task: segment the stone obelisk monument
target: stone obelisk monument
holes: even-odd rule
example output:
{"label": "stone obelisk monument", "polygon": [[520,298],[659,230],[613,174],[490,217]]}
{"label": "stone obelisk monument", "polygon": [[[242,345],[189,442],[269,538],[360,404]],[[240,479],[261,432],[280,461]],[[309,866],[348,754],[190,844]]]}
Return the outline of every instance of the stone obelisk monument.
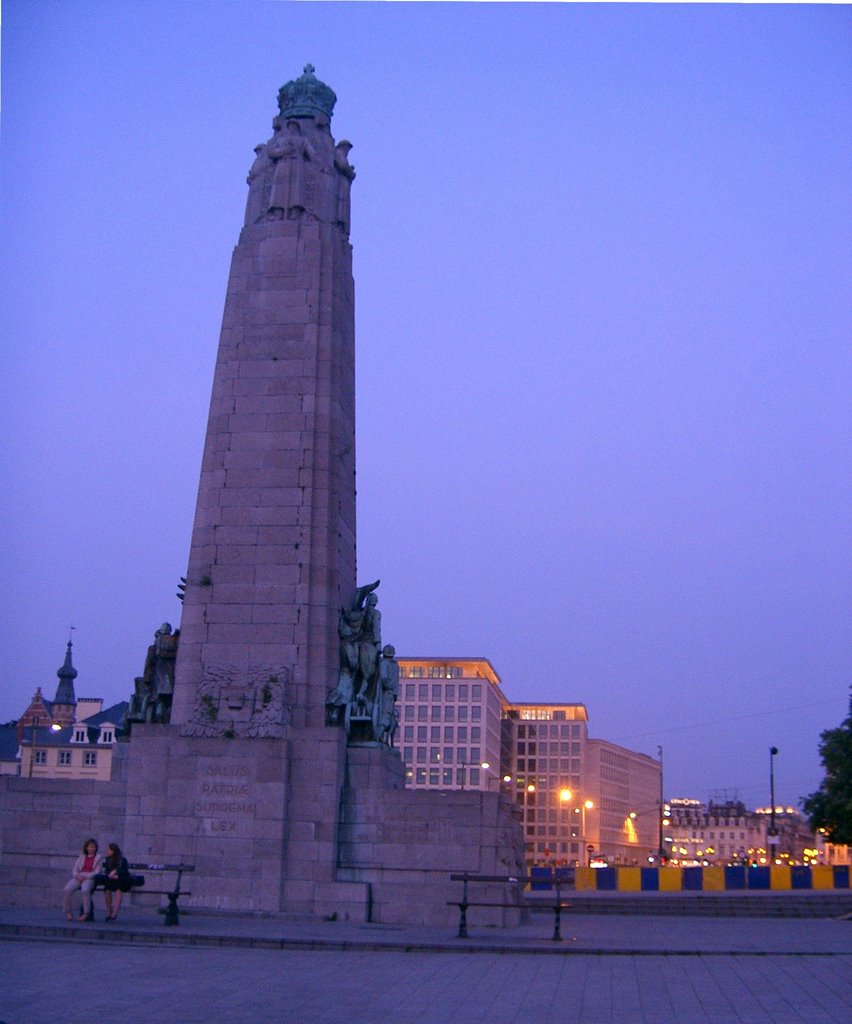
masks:
{"label": "stone obelisk monument", "polygon": [[450,871],[518,871],[520,832],[508,801],[496,793],[418,793],[404,790],[402,761],[393,746],[398,669],[390,645],[382,649],[374,583],[357,588],[355,551],[354,293],[349,238],[350,187],[354,177],[347,141],[334,142],[329,127],[336,95],[306,66],[302,76],[281,87],[271,138],[254,149],[245,219],[232,261],[213,387],[174,674],[156,654],[151,674],[159,708],[171,697],[170,718],[138,716],[129,745],[124,845],[137,859],[193,862],[192,901],[203,907],[349,916],[376,920],[444,920]]}
{"label": "stone obelisk monument", "polygon": [[[281,87],[271,138],[257,146],[249,172],[246,217],[232,260],[217,359],[192,539],[169,726],[135,726],[129,768],[128,839],[141,853],[196,862],[193,892],[204,905],[264,910],[292,909],[312,912],[330,905],[317,900],[318,889],[334,898],[338,818],[345,763],[345,734],[324,724],[326,694],[339,673],[338,612],[355,594],[354,312],[348,198],[354,172],[348,160],[349,142],[333,140],[329,127],[336,96],[307,65],[302,76]],[[347,898],[362,899],[361,886],[349,886]]]}
{"label": "stone obelisk monument", "polygon": [[273,136],[258,148],[250,171],[246,221],[233,255],[214,380],[187,580],[171,722],[196,725],[198,734],[209,734],[211,699],[236,736],[284,735],[283,726],[322,726],[326,691],[337,670],[337,610],[351,601],[355,588],[354,313],[349,218],[349,191],[354,172],[347,159],[349,142],[334,143],[329,126],[336,97],[306,66],[304,75],[281,88]]}

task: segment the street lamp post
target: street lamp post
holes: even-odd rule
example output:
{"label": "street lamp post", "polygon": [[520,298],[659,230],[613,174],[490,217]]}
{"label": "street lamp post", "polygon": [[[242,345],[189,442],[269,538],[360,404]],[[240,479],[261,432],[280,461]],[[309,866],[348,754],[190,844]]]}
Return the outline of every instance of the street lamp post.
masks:
{"label": "street lamp post", "polygon": [[40,719],[38,716],[34,716],[31,723],[31,733],[30,756],[28,777],[32,778],[34,771],[34,763],[36,751],[37,735],[37,729],[39,725]]}
{"label": "street lamp post", "polygon": [[770,862],[774,862],[778,843],[778,831],[776,826],[775,809],[774,761],[775,756],[778,754],[778,748],[774,746],[769,748],[770,762],[770,798],[771,802],[770,811],[770,824],[767,839],[767,846],[770,859]]}
{"label": "street lamp post", "polygon": [[663,865],[665,856],[663,830],[664,806],[663,760],[663,750],[661,746],[658,746],[658,752],[660,764],[660,777],[658,827],[658,850],[659,864]]}

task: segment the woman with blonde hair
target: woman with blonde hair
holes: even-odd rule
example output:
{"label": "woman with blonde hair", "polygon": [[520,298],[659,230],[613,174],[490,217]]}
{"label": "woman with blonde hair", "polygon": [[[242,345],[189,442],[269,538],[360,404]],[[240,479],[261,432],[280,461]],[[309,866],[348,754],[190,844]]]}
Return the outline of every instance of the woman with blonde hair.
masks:
{"label": "woman with blonde hair", "polygon": [[68,921],[73,921],[73,916],[71,906],[74,892],[81,889],[82,895],[82,912],[78,919],[82,922],[91,920],[92,894],[95,884],[95,877],[102,869],[102,860],[98,853],[98,845],[94,838],[89,838],[84,842],[81,855],[76,859],[70,879],[63,890],[63,907]]}

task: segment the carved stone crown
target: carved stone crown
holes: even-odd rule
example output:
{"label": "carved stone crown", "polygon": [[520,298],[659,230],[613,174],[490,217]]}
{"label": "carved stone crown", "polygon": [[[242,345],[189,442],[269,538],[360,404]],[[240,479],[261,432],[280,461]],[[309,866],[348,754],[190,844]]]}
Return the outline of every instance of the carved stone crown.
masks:
{"label": "carved stone crown", "polygon": [[318,114],[326,116],[330,122],[337,96],[333,90],[315,77],[313,64],[306,64],[302,76],[285,84],[279,91],[278,98],[279,111],[282,117],[312,117]]}

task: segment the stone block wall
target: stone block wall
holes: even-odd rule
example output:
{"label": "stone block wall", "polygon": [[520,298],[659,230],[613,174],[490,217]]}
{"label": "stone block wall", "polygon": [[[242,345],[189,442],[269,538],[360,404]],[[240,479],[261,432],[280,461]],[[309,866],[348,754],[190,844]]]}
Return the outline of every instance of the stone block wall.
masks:
{"label": "stone block wall", "polygon": [[0,899],[6,905],[38,906],[42,907],[55,906],[60,914],[62,889],[71,876],[72,867],[87,838],[94,837],[104,853],[108,842],[116,841],[124,848],[125,782],[121,779],[107,783],[90,780],[28,779],[4,775],[0,780]]}

